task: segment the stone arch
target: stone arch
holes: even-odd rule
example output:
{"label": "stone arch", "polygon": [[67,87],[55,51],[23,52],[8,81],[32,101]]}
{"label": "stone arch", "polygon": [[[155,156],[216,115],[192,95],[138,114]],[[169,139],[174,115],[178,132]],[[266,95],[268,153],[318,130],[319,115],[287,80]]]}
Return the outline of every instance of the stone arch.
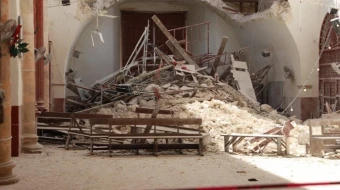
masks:
{"label": "stone arch", "polygon": [[[335,18],[335,15],[327,14],[324,19],[321,29],[320,34],[320,47],[319,45],[320,53],[325,45],[325,48],[321,56],[319,63],[319,88],[320,110],[320,114],[326,113],[326,102],[330,105],[334,104],[340,98],[336,97],[340,95],[340,78],[338,74],[332,69],[331,63],[340,61],[340,35],[336,33],[332,26],[331,19]],[[335,108],[339,110],[339,105]],[[330,35],[328,40],[328,34]]]}

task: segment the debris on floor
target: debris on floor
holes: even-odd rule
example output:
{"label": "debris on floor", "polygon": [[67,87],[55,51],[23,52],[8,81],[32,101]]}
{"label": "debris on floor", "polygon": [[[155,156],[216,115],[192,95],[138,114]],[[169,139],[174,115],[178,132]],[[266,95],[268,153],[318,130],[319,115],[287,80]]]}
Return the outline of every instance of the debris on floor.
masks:
{"label": "debris on floor", "polygon": [[[227,37],[222,42],[218,56],[201,57],[198,62],[190,53],[186,51],[165,27],[156,15],[152,19],[168,39],[167,44],[174,55],[168,55],[160,48],[148,43],[148,26],[140,39],[145,40],[137,45],[127,64],[117,71],[97,81],[90,87],[85,87],[79,78],[74,78],[73,71],[67,72],[68,83],[67,87],[79,96],[68,98],[67,107],[69,112],[80,113],[92,113],[110,115],[114,118],[137,118],[136,107],[155,108],[158,99],[164,100],[161,109],[174,110],[174,116],[164,115],[158,117],[191,118],[202,118],[203,122],[202,126],[203,130],[210,137],[204,139],[205,150],[213,152],[224,150],[223,134],[239,133],[246,134],[263,134],[275,128],[281,129],[290,120],[293,126],[288,137],[290,144],[290,154],[297,155],[306,155],[306,143],[301,134],[308,134],[308,126],[300,124],[303,123],[295,118],[288,118],[280,114],[268,105],[260,105],[257,101],[256,93],[264,86],[263,80],[272,66],[267,66],[253,74],[249,73],[246,62],[235,60],[233,53],[223,53]],[[265,143],[266,153],[275,152],[274,142],[269,141]],[[113,130],[118,134],[131,132],[131,128],[121,127]],[[240,143],[244,145],[244,151],[250,154],[254,147],[247,146],[247,143]],[[137,57],[143,47],[145,52],[142,57]],[[219,69],[225,69],[221,77],[217,74]],[[221,56],[228,60],[224,60],[228,68],[219,66],[224,66]],[[138,114],[138,118],[149,117],[144,114]],[[154,55],[154,57],[145,57],[148,55]]]}

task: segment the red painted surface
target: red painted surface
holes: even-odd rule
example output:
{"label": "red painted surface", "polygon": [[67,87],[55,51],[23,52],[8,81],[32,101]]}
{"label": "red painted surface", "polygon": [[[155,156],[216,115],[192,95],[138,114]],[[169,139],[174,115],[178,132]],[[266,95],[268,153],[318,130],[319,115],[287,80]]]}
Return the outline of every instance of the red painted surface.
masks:
{"label": "red painted surface", "polygon": [[21,107],[19,106],[12,106],[11,115],[11,128],[12,138],[11,151],[12,149],[11,156],[14,157],[18,157],[20,154],[21,147],[20,146],[21,122],[22,121],[21,116]]}
{"label": "red painted surface", "polygon": [[[44,26],[43,11],[44,7],[43,5],[44,1],[42,0],[34,0],[35,9],[34,16],[34,23],[36,31],[35,40],[35,48],[39,48],[43,46],[44,46]],[[44,59],[42,58],[37,62],[36,67],[36,99],[38,107],[38,110],[44,110]]]}
{"label": "red painted surface", "polygon": [[53,111],[56,112],[64,112],[65,110],[65,98],[54,98],[53,105],[54,105],[53,107]]}

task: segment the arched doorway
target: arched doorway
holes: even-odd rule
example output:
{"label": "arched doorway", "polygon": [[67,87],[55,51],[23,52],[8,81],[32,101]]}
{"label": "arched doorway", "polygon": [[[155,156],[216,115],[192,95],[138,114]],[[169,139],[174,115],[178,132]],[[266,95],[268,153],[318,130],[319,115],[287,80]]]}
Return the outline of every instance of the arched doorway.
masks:
{"label": "arched doorway", "polygon": [[[320,59],[319,64],[319,86],[320,108],[320,114],[324,114],[327,113],[326,104],[327,102],[331,106],[336,104],[336,110],[340,109],[339,105],[340,91],[340,75],[335,72],[332,68],[331,64],[335,62],[340,62],[340,35],[336,33],[333,29],[330,31],[332,24],[330,21],[331,19],[335,18],[335,15],[327,14],[324,20],[321,31],[320,36],[320,53],[325,44],[325,49]],[[327,39],[329,32],[331,32],[328,41]]]}

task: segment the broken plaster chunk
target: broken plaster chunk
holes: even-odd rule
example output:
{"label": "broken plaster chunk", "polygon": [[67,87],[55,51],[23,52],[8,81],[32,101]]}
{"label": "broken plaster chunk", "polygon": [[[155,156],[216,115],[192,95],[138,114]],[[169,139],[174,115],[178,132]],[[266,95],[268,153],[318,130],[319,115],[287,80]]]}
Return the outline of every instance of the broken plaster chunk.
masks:
{"label": "broken plaster chunk", "polygon": [[115,106],[114,109],[116,112],[126,112],[128,110],[126,105],[120,104],[119,104]]}
{"label": "broken plaster chunk", "polygon": [[169,86],[168,90],[178,91],[179,89],[180,88],[176,85],[174,85],[170,87]]}
{"label": "broken plaster chunk", "polygon": [[266,104],[263,104],[260,106],[260,110],[265,112],[268,113],[269,113],[273,111],[273,109],[270,105]]}
{"label": "broken plaster chunk", "polygon": [[161,90],[162,89],[159,85],[153,84],[148,85],[145,89],[145,91],[149,92],[153,92],[153,89],[156,88],[157,90]]}
{"label": "broken plaster chunk", "polygon": [[146,107],[155,107],[156,103],[156,101],[155,100],[151,100],[146,103]]}
{"label": "broken plaster chunk", "polygon": [[134,112],[135,112],[135,111],[138,106],[139,105],[133,104],[135,105],[131,105],[127,107],[127,111]]}
{"label": "broken plaster chunk", "polygon": [[199,86],[203,87],[208,87],[208,85],[204,83]]}
{"label": "broken plaster chunk", "polygon": [[147,105],[147,101],[145,100],[140,100],[139,104],[141,108],[142,107],[145,107]]}
{"label": "broken plaster chunk", "polygon": [[238,104],[238,106],[243,107],[248,107],[248,104],[244,101],[239,101]]}
{"label": "broken plaster chunk", "polygon": [[290,121],[294,121],[298,124],[302,124],[304,122],[296,117],[298,116],[292,116],[290,117],[289,118]]}
{"label": "broken plaster chunk", "polygon": [[213,82],[209,79],[206,79],[203,83],[207,85],[209,87],[214,87],[214,86]]}
{"label": "broken plaster chunk", "polygon": [[238,105],[238,101],[235,101],[230,104],[236,106]]}
{"label": "broken plaster chunk", "polygon": [[127,104],[133,105],[137,105],[138,101],[138,97],[135,98],[128,102],[130,103]]}
{"label": "broken plaster chunk", "polygon": [[164,85],[161,87],[166,89],[170,87],[171,85],[171,83],[169,83]]}
{"label": "broken plaster chunk", "polygon": [[187,90],[189,90],[194,89],[186,86],[183,86],[179,89],[182,91]]}
{"label": "broken plaster chunk", "polygon": [[277,110],[274,110],[270,112],[268,116],[272,118],[274,118],[278,116]]}
{"label": "broken plaster chunk", "polygon": [[334,152],[329,152],[324,155],[329,156],[333,156],[337,154]]}

